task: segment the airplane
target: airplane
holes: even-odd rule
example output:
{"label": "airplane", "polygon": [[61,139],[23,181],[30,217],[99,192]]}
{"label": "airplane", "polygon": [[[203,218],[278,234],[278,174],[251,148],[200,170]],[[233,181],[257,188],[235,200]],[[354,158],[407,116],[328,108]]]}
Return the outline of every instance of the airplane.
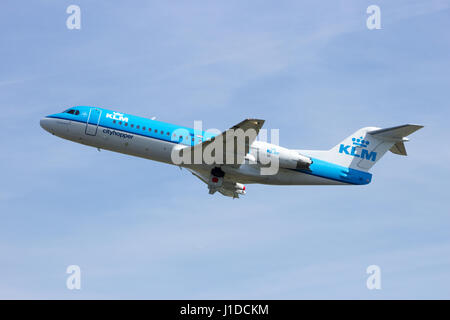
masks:
{"label": "airplane", "polygon": [[[185,168],[207,185],[210,194],[217,192],[229,197],[236,198],[247,193],[245,184],[288,185],[367,185],[372,181],[372,175],[369,171],[372,167],[388,150],[398,155],[407,155],[404,142],[408,141],[408,136],[424,126],[409,124],[387,128],[369,127],[361,128],[329,150],[304,150],[290,149],[256,139],[265,121],[261,119],[246,119],[222,133],[196,130],[155,120],[91,106],[76,106],[59,113],[48,115],[40,120],[40,126],[55,136],[96,148],[112,151],[174,165]],[[229,162],[219,160],[215,161],[175,161],[174,154],[191,159],[193,154],[198,151],[203,152],[214,145],[216,149],[211,155],[227,156],[231,154],[233,161]],[[238,140],[228,133],[240,130],[244,132],[254,132],[245,138],[242,147],[234,146],[228,149],[225,145]],[[272,162],[276,164],[276,170],[268,174],[262,170],[269,170]]]}

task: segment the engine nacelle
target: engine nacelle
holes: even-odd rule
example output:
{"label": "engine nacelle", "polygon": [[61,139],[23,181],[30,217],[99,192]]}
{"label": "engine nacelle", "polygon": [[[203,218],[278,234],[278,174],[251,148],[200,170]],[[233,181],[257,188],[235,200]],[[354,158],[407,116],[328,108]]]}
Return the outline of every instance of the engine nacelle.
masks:
{"label": "engine nacelle", "polygon": [[309,169],[309,167],[312,163],[312,160],[308,157],[301,154],[293,150],[286,149],[284,148],[280,148],[279,151],[279,165],[281,168],[294,169]]}

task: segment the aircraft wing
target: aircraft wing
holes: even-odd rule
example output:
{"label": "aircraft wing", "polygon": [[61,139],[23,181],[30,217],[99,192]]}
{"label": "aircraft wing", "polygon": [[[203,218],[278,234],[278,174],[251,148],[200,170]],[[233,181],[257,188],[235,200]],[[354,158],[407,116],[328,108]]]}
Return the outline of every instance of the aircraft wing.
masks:
{"label": "aircraft wing", "polygon": [[245,195],[245,187],[244,185],[228,179],[224,180],[211,181],[209,176],[207,172],[203,172],[191,169],[188,169],[192,174],[198,178],[203,182],[208,185],[209,193],[213,194],[217,191],[221,193],[222,195],[234,198],[239,198],[239,195]]}
{"label": "aircraft wing", "polygon": [[[265,121],[260,119],[246,119],[237,124],[219,135],[194,146],[181,149],[181,155],[188,153],[192,162],[197,164],[194,160],[195,153],[203,155],[206,148],[220,150],[223,152],[223,162],[217,164],[226,164],[235,167],[239,167],[244,161],[245,156],[249,153],[250,146],[255,140]],[[202,163],[204,160],[202,156]],[[212,154],[215,155],[214,151]]]}

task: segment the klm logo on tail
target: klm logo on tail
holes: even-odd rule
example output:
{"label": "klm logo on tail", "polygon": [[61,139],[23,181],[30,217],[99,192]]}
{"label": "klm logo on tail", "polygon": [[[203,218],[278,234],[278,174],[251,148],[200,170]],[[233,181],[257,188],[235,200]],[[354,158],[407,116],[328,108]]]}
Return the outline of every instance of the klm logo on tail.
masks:
{"label": "klm logo on tail", "polygon": [[[345,154],[356,157],[368,160],[375,162],[376,160],[377,153],[373,151],[369,152],[366,148],[371,143],[368,141],[363,139],[363,137],[358,138],[360,139],[354,138],[352,138],[353,143],[352,147],[351,145],[347,145],[341,144],[339,149],[339,153]],[[358,149],[362,149],[360,153],[357,153]]]}

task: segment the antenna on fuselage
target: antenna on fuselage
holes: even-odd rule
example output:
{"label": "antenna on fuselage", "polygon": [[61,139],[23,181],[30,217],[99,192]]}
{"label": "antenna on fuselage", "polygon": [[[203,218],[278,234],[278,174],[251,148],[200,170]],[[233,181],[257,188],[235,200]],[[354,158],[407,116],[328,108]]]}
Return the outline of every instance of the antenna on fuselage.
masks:
{"label": "antenna on fuselage", "polygon": [[151,119],[151,120],[155,120],[156,118],[154,115]]}

